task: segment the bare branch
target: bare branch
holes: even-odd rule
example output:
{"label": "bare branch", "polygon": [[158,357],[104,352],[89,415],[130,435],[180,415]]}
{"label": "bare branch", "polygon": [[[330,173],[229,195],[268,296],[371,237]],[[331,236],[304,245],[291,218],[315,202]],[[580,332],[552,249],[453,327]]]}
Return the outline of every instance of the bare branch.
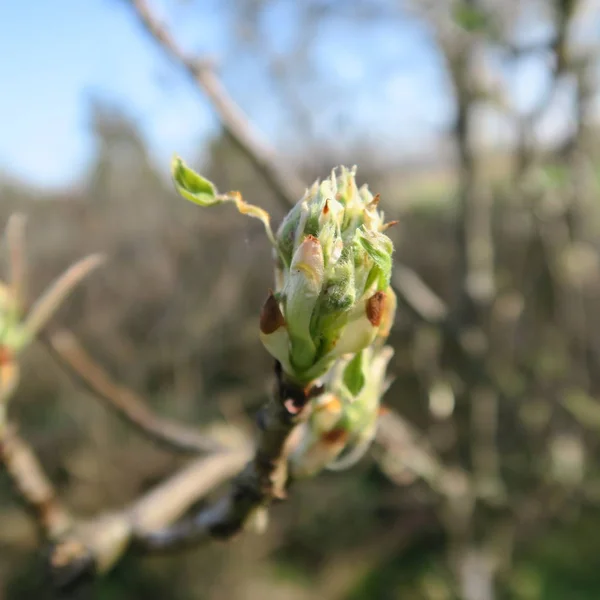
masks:
{"label": "bare branch", "polygon": [[26,442],[19,436],[14,427],[6,426],[2,431],[0,439],[0,460],[4,465],[15,487],[21,498],[29,507],[35,515],[37,520],[48,539],[55,540],[64,534],[72,525],[72,519],[66,508],[61,504],[51,483],[46,476],[34,453]]}
{"label": "bare branch", "polygon": [[413,312],[423,321],[432,324],[438,324],[444,322],[448,316],[448,309],[444,302],[435,294],[419,276],[416,272],[404,265],[398,264],[395,269],[393,275],[393,284],[400,297]]}
{"label": "bare branch", "polygon": [[177,43],[166,28],[160,23],[145,0],[132,0],[132,5],[139,21],[147,32],[156,40],[173,59],[183,67],[198,87],[208,98],[216,111],[225,130],[255,166],[272,188],[283,205],[287,208],[294,205],[300,197],[305,187],[296,175],[280,165],[275,152],[253,127],[241,109],[229,95],[208,60],[199,60],[188,55]]}
{"label": "bare branch", "polygon": [[471,485],[468,473],[458,468],[451,468],[445,465],[427,441],[426,437],[419,432],[401,416],[386,406],[379,418],[376,438],[377,444],[383,449],[383,455],[379,461],[383,471],[394,481],[402,479],[403,472],[407,471],[422,479],[437,493],[446,498],[454,498],[457,494],[467,493]]}
{"label": "bare branch", "polygon": [[147,401],[135,392],[113,381],[109,375],[86,352],[71,332],[63,329],[50,334],[45,334],[41,337],[46,346],[58,362],[73,379],[102,401],[119,416],[149,438],[173,450],[188,453],[199,453],[220,451],[226,449],[223,445],[198,430],[158,416],[150,409]]}
{"label": "bare branch", "polygon": [[31,337],[35,337],[39,331],[43,328],[67,296],[77,285],[104,261],[103,255],[93,254],[79,261],[73,265],[58,278],[53,284],[33,305],[24,323],[24,329]]}
{"label": "bare branch", "polygon": [[250,459],[253,451],[249,445],[235,450],[215,454],[196,460],[133,504],[129,511],[133,524],[135,536],[142,536],[165,527],[180,518],[189,507],[203,497],[218,485],[230,479],[239,473]]}
{"label": "bare branch", "polygon": [[304,417],[304,408],[312,396],[321,392],[320,388],[303,389],[284,380],[279,367],[277,371],[278,378],[275,393],[263,409],[261,415],[261,432],[255,456],[234,481],[229,494],[202,511],[189,521],[164,530],[139,537],[138,542],[148,550],[164,550],[197,544],[210,538],[229,538],[241,531],[253,515],[267,507],[273,500],[285,498],[288,477],[287,468],[288,441],[293,430]]}
{"label": "bare branch", "polygon": [[[304,418],[304,408],[314,394],[322,392],[320,388],[302,389],[285,381],[279,368],[277,386],[274,394],[263,410],[261,421],[262,429],[255,455],[239,473],[250,454],[249,447],[216,454],[196,461],[156,488],[127,509],[77,525],[53,546],[49,561],[57,586],[71,585],[90,572],[105,572],[120,558],[133,540],[144,550],[167,550],[201,542],[213,538],[228,538],[241,531],[255,512],[265,509],[273,499],[283,499],[287,480],[287,449],[289,436],[300,420]],[[215,487],[237,473],[230,491],[214,504],[204,509],[193,519],[172,525],[193,504]]]}
{"label": "bare branch", "polygon": [[80,522],[54,543],[49,554],[49,563],[52,576],[56,586],[62,588],[78,584],[88,572],[104,574],[120,559],[136,538],[145,536],[166,527],[182,516],[191,506],[240,471],[249,457],[250,448],[243,448],[236,451],[224,452],[197,459],[127,507],[114,513],[106,513],[87,521]]}

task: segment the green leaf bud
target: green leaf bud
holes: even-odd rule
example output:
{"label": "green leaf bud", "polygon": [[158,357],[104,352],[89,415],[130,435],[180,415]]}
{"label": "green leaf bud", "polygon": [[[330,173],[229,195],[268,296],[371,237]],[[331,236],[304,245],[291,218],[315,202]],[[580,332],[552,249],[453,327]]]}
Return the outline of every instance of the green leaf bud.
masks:
{"label": "green leaf bud", "polygon": [[[389,286],[392,266],[393,244],[384,232],[387,227],[378,208],[379,197],[371,194],[367,186],[356,187],[356,168],[341,167],[328,178],[314,183],[283,220],[275,235],[271,232],[269,215],[261,208],[245,203],[238,193],[219,194],[213,184],[190,169],[177,156],[172,163],[173,178],[177,191],[187,199],[206,207],[233,201],[240,212],[261,219],[274,249],[275,271],[275,296],[282,318],[282,324],[271,332],[265,332],[261,323],[261,339],[266,348],[281,364],[288,377],[300,384],[306,384],[323,376],[338,358],[347,353],[358,353],[389,329],[393,315],[388,308],[396,305]],[[372,319],[376,307],[380,314],[387,314],[385,327]]]}

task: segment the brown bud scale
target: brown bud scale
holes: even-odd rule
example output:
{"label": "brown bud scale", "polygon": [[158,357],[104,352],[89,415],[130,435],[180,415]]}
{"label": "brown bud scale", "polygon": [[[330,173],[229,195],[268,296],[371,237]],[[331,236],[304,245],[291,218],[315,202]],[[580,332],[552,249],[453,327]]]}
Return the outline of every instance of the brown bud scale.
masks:
{"label": "brown bud scale", "polygon": [[260,315],[260,330],[263,334],[268,335],[274,332],[281,327],[285,325],[285,319],[279,307],[279,305],[271,289],[269,295],[262,307]]}
{"label": "brown bud scale", "polygon": [[327,445],[331,445],[340,443],[345,441],[348,436],[348,432],[342,428],[337,428],[323,434],[322,439]]}
{"label": "brown bud scale", "polygon": [[386,294],[382,291],[377,292],[366,301],[366,311],[367,317],[371,324],[377,328],[380,324],[384,313],[386,298]]}

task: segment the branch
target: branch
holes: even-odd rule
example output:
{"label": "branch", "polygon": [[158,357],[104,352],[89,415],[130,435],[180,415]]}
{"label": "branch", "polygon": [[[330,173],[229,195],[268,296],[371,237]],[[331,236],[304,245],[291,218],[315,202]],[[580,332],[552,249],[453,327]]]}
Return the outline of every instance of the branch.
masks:
{"label": "branch", "polygon": [[113,381],[110,377],[86,352],[71,332],[62,329],[50,334],[43,334],[42,339],[47,348],[60,365],[76,382],[102,401],[119,416],[149,438],[173,450],[186,453],[199,453],[220,451],[226,449],[223,445],[203,434],[198,430],[161,417],[155,414],[143,398],[131,390]]}
{"label": "branch", "polygon": [[72,519],[66,508],[61,504],[51,483],[45,474],[34,453],[27,443],[19,436],[14,427],[8,426],[1,429],[0,446],[0,460],[4,465],[20,497],[34,514],[46,537],[51,540],[57,539],[72,526]]}
{"label": "branch", "polygon": [[[138,548],[148,551],[162,551],[198,543],[214,538],[228,538],[241,531],[256,512],[267,507],[273,499],[284,499],[287,482],[287,454],[288,438],[298,422],[304,418],[304,408],[312,397],[323,390],[319,388],[302,389],[286,382],[278,368],[277,386],[271,399],[264,407],[261,420],[262,428],[255,456],[248,462],[250,450],[246,445],[240,449],[219,453],[197,460],[121,512],[102,515],[96,519],[79,524],[52,546],[49,559],[52,574],[57,585],[63,587],[75,584],[91,573],[103,573],[113,566],[133,541]],[[173,525],[190,507],[215,487],[237,473],[229,492],[191,519]]]}
{"label": "branch", "polygon": [[412,312],[421,320],[427,323],[434,324],[439,324],[444,322],[448,316],[448,308],[445,304],[427,285],[416,272],[404,265],[398,264],[395,268],[393,275],[393,284],[401,299]]}
{"label": "branch", "polygon": [[379,417],[376,441],[383,451],[383,455],[379,461],[382,471],[394,482],[407,483],[402,480],[402,476],[407,470],[424,480],[434,492],[447,499],[451,499],[457,496],[463,496],[471,493],[471,485],[469,474],[460,468],[451,468],[445,465],[428,443],[426,438],[411,425],[401,416],[386,406]]}
{"label": "branch", "polygon": [[145,0],[131,0],[135,15],[148,34],[160,44],[169,56],[182,66],[197,86],[209,99],[218,115],[224,129],[255,166],[272,188],[285,208],[295,205],[305,187],[296,175],[286,170],[279,164],[276,153],[253,127],[241,109],[230,96],[208,61],[196,59],[186,53],[177,43],[170,33],[159,21]]}
{"label": "branch", "polygon": [[106,573],[123,555],[137,536],[144,536],[155,530],[165,527],[183,515],[193,505],[215,488],[238,473],[248,459],[248,448],[235,451],[224,452],[197,459],[163,482],[129,506],[117,512],[103,514],[90,520],[78,523],[51,546],[48,558],[51,576],[58,589],[79,585],[88,575]]}
{"label": "branch", "polygon": [[[59,587],[88,582],[91,575],[104,572],[115,564],[134,540],[147,549],[163,549],[209,537],[227,538],[242,530],[254,514],[262,512],[273,500],[285,498],[288,479],[287,464],[290,434],[307,415],[306,407],[310,400],[323,392],[322,386],[311,385],[300,386],[287,380],[280,364],[276,362],[276,387],[261,415],[261,432],[254,456],[250,461],[251,446],[243,441],[226,448],[196,432],[157,417],[146,407],[142,398],[114,382],[85,352],[70,332],[60,331],[52,335],[44,334],[47,346],[76,379],[105,401],[122,417],[150,437],[179,449],[214,452],[210,456],[196,461],[126,509],[83,521],[74,520],[62,505],[34,453],[5,420],[5,403],[0,405],[0,459],[20,496],[32,510],[51,545],[48,558],[51,576]],[[33,339],[68,291],[98,263],[97,257],[90,257],[72,266],[35,305],[28,318]],[[237,474],[229,492],[212,507],[204,511],[187,528],[172,524],[213,488]],[[12,356],[13,346],[20,350],[19,343],[0,346],[0,375],[4,380],[16,364]]]}
{"label": "branch", "polygon": [[274,395],[262,410],[260,418],[261,432],[255,456],[233,482],[230,493],[186,522],[164,530],[139,537],[138,542],[144,548],[155,551],[194,545],[211,538],[228,539],[241,531],[252,518],[274,500],[285,499],[288,478],[287,465],[289,438],[296,425],[304,419],[304,409],[310,399],[323,391],[318,387],[304,389],[285,381],[277,362],[277,383]]}

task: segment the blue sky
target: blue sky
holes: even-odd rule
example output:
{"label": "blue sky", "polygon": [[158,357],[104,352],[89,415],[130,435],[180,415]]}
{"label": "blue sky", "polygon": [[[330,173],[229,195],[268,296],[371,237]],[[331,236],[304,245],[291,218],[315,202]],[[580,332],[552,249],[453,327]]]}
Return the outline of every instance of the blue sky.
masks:
{"label": "blue sky", "polygon": [[124,105],[135,115],[158,154],[168,158],[175,150],[184,152],[214,125],[210,110],[194,93],[181,76],[166,90],[160,84],[160,71],[170,72],[169,66],[160,49],[144,36],[127,9],[116,0],[31,0],[27,2],[0,0],[0,80],[5,85],[0,97],[0,169],[39,185],[62,185],[79,176],[94,150],[88,131],[88,101],[91,95],[99,94]]}
{"label": "blue sky", "polygon": [[[0,98],[0,171],[36,185],[63,186],[81,177],[94,152],[88,125],[90,96],[105,97],[125,107],[137,120],[158,164],[167,164],[174,151],[186,156],[197,152],[203,141],[217,129],[211,108],[180,70],[169,62],[155,42],[144,35],[125,2],[118,0],[0,0],[0,81],[4,83]],[[405,140],[407,149],[447,123],[452,113],[439,60],[430,43],[426,30],[412,22],[399,28],[380,26],[375,39],[358,39],[355,32],[341,22],[325,35],[320,35],[312,50],[321,77],[335,72],[335,84],[344,86],[343,106],[327,97],[322,114],[309,86],[298,93],[308,93],[322,129],[332,133],[344,112],[351,114],[355,126],[385,141]],[[256,77],[253,64],[240,56],[231,62],[223,42],[223,16],[214,10],[218,0],[203,0],[206,9],[200,21],[189,19],[185,3],[169,5],[174,32],[189,49],[225,56],[227,65],[237,63],[237,68],[224,70],[227,87],[265,134],[281,142],[285,137],[285,113]],[[292,31],[285,23],[294,18],[292,2],[285,8],[267,15],[263,27],[272,49],[284,48]],[[536,81],[543,85],[544,66],[533,61],[514,75],[515,94],[523,106],[530,102]],[[371,72],[375,53],[397,67],[392,76],[381,81]],[[155,0],[153,6],[164,9],[164,5]]]}

